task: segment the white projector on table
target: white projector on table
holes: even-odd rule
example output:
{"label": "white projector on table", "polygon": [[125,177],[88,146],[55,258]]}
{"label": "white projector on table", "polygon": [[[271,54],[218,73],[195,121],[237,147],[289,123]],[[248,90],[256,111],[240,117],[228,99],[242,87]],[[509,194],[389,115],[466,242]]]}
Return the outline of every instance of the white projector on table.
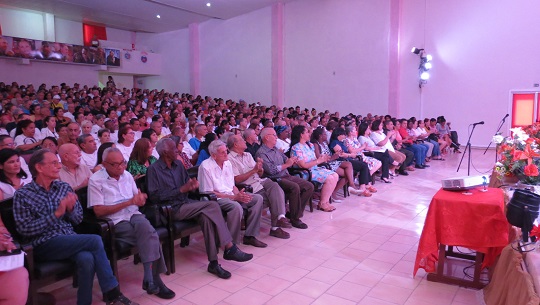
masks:
{"label": "white projector on table", "polygon": [[489,184],[489,176],[468,176],[464,177],[459,177],[443,179],[442,181],[442,188],[445,190],[458,191],[471,189],[477,186],[483,185],[485,183],[486,185]]}

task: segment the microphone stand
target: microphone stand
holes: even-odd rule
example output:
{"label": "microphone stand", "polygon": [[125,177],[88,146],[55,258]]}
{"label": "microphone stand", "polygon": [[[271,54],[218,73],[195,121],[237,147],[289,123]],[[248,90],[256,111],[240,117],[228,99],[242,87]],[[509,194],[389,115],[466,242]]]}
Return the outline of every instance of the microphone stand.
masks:
{"label": "microphone stand", "polygon": [[[507,117],[508,117],[508,113],[501,121],[498,127],[494,136],[497,136],[500,130],[504,124]],[[493,141],[490,141],[489,145],[488,146],[485,150],[483,154],[485,155],[490,147]],[[497,162],[497,152],[496,150],[495,157],[495,162]]]}
{"label": "microphone stand", "polygon": [[457,170],[457,172],[459,172],[462,162],[466,154],[468,154],[468,161],[467,172],[467,176],[470,176],[471,158],[471,145],[470,141],[473,133],[477,124],[476,123],[471,125],[473,125],[473,128],[470,134],[469,135],[468,141],[466,145],[465,152],[462,157],[459,163]]}

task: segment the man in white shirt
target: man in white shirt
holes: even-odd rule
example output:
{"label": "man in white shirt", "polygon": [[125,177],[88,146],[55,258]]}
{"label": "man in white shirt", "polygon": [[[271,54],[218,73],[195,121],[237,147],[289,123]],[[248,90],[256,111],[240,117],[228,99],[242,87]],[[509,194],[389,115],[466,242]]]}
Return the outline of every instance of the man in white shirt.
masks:
{"label": "man in white shirt", "polygon": [[232,135],[228,138],[227,145],[230,152],[228,156],[233,168],[234,178],[235,182],[250,185],[253,189],[253,193],[261,195],[264,201],[269,207],[271,215],[271,225],[270,236],[285,239],[290,238],[290,234],[280,228],[291,228],[292,226],[285,216],[286,211],[285,204],[285,195],[279,184],[270,179],[260,178],[264,172],[261,159],[259,158],[256,163],[251,154],[245,152],[246,144],[243,138],[239,135]]}
{"label": "man in white shirt", "polygon": [[77,142],[82,152],[81,160],[81,164],[87,166],[92,172],[96,172],[97,156],[97,144],[94,138],[91,134],[85,134],[78,137]]}
{"label": "man in white shirt", "polygon": [[260,227],[260,222],[263,199],[261,195],[255,194],[249,194],[239,190],[234,184],[234,175],[231,163],[228,159],[226,144],[220,140],[216,140],[209,144],[209,150],[211,157],[202,162],[198,170],[199,190],[202,192],[211,192],[215,193],[221,208],[226,214],[225,218],[230,232],[235,242],[238,243],[240,238],[241,219],[243,214],[243,207],[247,208],[248,218],[246,222],[246,228],[243,243],[245,244],[263,248],[268,245],[255,238],[259,235]]}
{"label": "man in white shirt", "polygon": [[131,174],[125,170],[126,163],[120,151],[112,147],[105,150],[103,154],[103,164],[104,168],[96,172],[90,179],[88,189],[88,206],[93,208],[97,217],[109,217],[115,225],[115,236],[117,240],[137,247],[144,269],[143,289],[149,294],[155,294],[159,297],[165,299],[174,298],[175,293],[166,286],[158,275],[167,271],[158,235],[146,217],[139,212],[138,208],[146,203],[147,195],[138,190]]}

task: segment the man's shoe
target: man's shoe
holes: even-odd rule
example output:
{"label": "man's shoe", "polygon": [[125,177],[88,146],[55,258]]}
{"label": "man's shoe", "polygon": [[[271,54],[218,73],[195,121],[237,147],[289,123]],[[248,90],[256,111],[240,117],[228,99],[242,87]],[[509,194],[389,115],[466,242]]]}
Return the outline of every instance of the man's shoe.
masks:
{"label": "man's shoe", "polygon": [[262,248],[268,247],[267,246],[267,244],[257,239],[256,237],[252,236],[244,236],[243,240],[243,244],[247,245],[251,245],[255,247]]}
{"label": "man's shoe", "polygon": [[233,260],[239,262],[243,262],[251,260],[253,258],[253,254],[249,254],[242,251],[234,244],[232,244],[234,245],[230,248],[224,251],[223,258],[226,260]]}
{"label": "man's shoe", "polygon": [[147,291],[147,293],[151,295],[156,294],[160,292],[160,287],[155,284],[153,283],[155,282],[148,282],[144,281],[142,287],[143,290]]}
{"label": "man's shoe", "polygon": [[425,164],[423,165],[425,169],[426,168],[430,167],[430,165]]}
{"label": "man's shoe", "polygon": [[415,168],[419,169],[423,169],[426,167],[422,165],[415,165]]}
{"label": "man's shoe", "polygon": [[107,301],[106,304],[109,305],[139,305],[139,304],[130,300],[122,294],[121,293],[118,297],[113,300]]}
{"label": "man's shoe", "polygon": [[164,299],[171,299],[175,297],[176,296],[175,292],[170,289],[163,284],[159,287],[159,292],[155,295],[158,297]]}
{"label": "man's shoe", "polygon": [[300,219],[295,219],[297,220],[291,220],[291,225],[296,228],[302,229],[306,229],[308,228],[307,224],[303,223]]}
{"label": "man's shoe", "polygon": [[270,234],[269,235],[277,238],[284,239],[288,239],[290,238],[290,234],[289,233],[285,231],[280,228],[278,228],[274,230],[270,230]]}
{"label": "man's shoe", "polygon": [[292,226],[288,220],[286,219],[288,218],[280,218],[277,222],[276,226],[282,228],[292,228]]}
{"label": "man's shoe", "polygon": [[404,170],[400,170],[399,172],[398,170],[399,175],[407,176],[410,174],[408,172]]}
{"label": "man's shoe", "polygon": [[222,279],[228,279],[231,277],[231,273],[228,271],[222,268],[220,264],[216,264],[215,266],[212,266],[212,264],[209,264],[208,267],[208,272],[213,274],[217,276]]}

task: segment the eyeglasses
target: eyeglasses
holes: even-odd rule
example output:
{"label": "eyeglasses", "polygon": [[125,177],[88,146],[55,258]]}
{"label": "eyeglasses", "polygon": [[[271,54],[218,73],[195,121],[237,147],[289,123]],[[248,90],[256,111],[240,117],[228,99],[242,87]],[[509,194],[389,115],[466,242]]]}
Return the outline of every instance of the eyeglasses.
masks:
{"label": "eyeglasses", "polygon": [[113,163],[105,161],[103,161],[103,162],[108,164],[112,166],[112,167],[119,168],[127,165],[127,162],[125,161],[123,161],[119,163]]}

